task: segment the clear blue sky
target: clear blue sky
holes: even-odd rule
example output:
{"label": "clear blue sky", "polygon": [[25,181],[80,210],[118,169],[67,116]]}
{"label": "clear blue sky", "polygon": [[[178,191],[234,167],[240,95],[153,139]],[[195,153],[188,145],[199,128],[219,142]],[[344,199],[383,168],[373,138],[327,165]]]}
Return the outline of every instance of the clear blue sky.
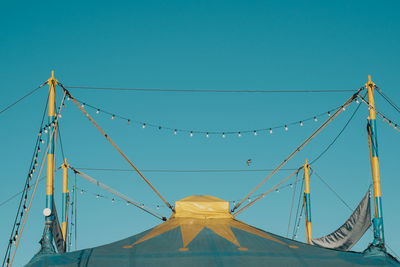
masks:
{"label": "clear blue sky", "polygon": [[[369,73],[380,88],[396,102],[400,103],[398,75],[400,64],[400,22],[398,1],[277,1],[128,1],[119,3],[107,1],[24,2],[2,1],[0,5],[0,108],[4,107],[49,78],[51,70],[55,70],[57,79],[66,85],[173,89],[268,90],[316,90],[357,89],[365,83]],[[88,103],[130,118],[176,128],[213,130],[217,131],[264,128],[300,120],[326,111],[343,103],[351,93],[323,94],[220,94],[117,92],[71,89],[72,94]],[[303,127],[291,126],[288,132],[277,130],[272,134],[246,135],[239,139],[235,136],[206,138],[202,136],[174,135],[169,131],[130,125],[106,115],[98,115],[97,120],[128,156],[142,169],[263,169],[275,167],[322,122],[308,121]],[[0,202],[22,189],[47,94],[47,87],[42,89],[0,116],[1,164]],[[371,182],[366,130],[367,107],[362,106],[352,122],[334,146],[313,167],[352,207],[356,206]],[[78,249],[111,242],[140,232],[156,225],[159,221],[132,207],[87,193],[78,196]],[[210,194],[229,201],[243,197],[269,172],[242,172],[238,173],[144,173],[170,202],[195,194]],[[130,168],[120,156],[69,101],[62,113],[61,126],[64,151],[71,165],[77,167],[110,168]],[[398,202],[400,183],[397,170],[400,134],[379,120],[378,125],[385,232],[389,245],[400,255]],[[288,188],[270,195],[239,216],[240,220],[263,229],[286,236],[292,190]],[[311,180],[313,231],[315,237],[330,233],[346,220],[351,213],[314,175]],[[44,183],[40,183],[14,266],[25,264],[39,248],[38,242],[43,231]],[[134,173],[118,173],[87,171],[87,173],[131,197],[154,207],[162,203]],[[337,134],[346,122],[357,105],[353,104],[302,152],[287,164],[289,168],[303,165],[304,158],[314,159]],[[0,234],[1,257],[7,244],[18,200],[14,199],[1,207]],[[377,108],[399,122],[400,116],[377,95]],[[95,193],[110,195],[78,178],[78,186]],[[265,191],[290,173],[282,171],[257,193]],[[363,250],[373,238],[368,231],[355,250]],[[60,209],[61,175],[56,173],[57,204]],[[302,219],[298,240],[305,241],[304,223]],[[161,212],[169,216],[167,208],[160,208]],[[248,167],[245,163],[250,157],[253,163]],[[61,165],[61,153],[56,164]]]}

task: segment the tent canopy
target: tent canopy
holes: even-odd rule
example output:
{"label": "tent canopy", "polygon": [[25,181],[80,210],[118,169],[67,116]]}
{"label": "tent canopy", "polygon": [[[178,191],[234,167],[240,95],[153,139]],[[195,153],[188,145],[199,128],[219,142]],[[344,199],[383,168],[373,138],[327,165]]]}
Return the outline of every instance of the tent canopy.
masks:
{"label": "tent canopy", "polygon": [[210,196],[191,196],[175,202],[175,213],[165,222],[149,230],[116,242],[102,246],[61,254],[35,256],[27,266],[161,266],[244,266],[266,265],[273,266],[400,266],[398,262],[389,257],[367,257],[357,252],[345,252],[313,246],[275,235],[256,228],[235,219],[229,212],[229,203],[218,198]]}

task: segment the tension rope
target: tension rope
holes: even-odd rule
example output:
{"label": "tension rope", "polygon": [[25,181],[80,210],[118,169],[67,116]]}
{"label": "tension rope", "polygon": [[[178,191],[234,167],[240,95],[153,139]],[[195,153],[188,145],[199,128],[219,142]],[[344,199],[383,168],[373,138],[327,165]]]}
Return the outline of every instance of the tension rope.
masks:
{"label": "tension rope", "polygon": [[121,155],[128,163],[150,187],[161,199],[167,207],[171,209],[174,212],[173,208],[165,199],[155,188],[150,182],[140,171],[129,159],[121,150],[104,131],[97,123],[86,111],[70,93],[61,83],[57,84],[65,91],[68,96],[74,103],[79,109],[90,121],[101,133],[107,140]]}
{"label": "tension rope", "polygon": [[355,100],[360,92],[360,91],[364,89],[364,87],[362,87],[354,94],[337,110],[316,130],[299,146],[282,162],[265,178],[247,195],[230,211],[233,212],[247,199],[262,185],[269,179],[282,167],[292,158],[306,145],[316,136],[331,122],[349,105]]}
{"label": "tension rope", "polygon": [[161,220],[165,221],[168,219],[161,214],[157,212],[152,210],[136,201],[128,197],[114,189],[106,185],[92,177],[70,166],[71,170],[72,170],[78,175],[90,182],[109,192],[119,198],[123,199],[123,200],[148,213]]}

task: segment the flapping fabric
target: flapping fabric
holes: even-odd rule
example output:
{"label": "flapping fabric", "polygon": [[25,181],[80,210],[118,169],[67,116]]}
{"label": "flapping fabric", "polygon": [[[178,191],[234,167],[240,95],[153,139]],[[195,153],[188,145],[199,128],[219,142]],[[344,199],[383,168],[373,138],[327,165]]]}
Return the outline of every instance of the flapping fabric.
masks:
{"label": "flapping fabric", "polygon": [[338,250],[347,251],[351,249],[360,239],[368,229],[371,224],[370,197],[370,188],[363,198],[358,206],[353,213],[349,218],[342,226],[332,233],[328,235],[318,238],[311,240],[312,244],[317,245],[321,247],[334,249]]}
{"label": "flapping fabric", "polygon": [[106,266],[188,266],[192,267],[215,266],[227,266],[231,267],[240,266],[344,266],[400,266],[395,260],[385,257],[366,257],[360,253],[338,251],[305,244],[269,233],[251,226],[233,218],[229,211],[228,203],[220,199],[207,196],[192,196],[175,203],[176,211],[167,221],[149,230],[119,241],[102,246],[56,255],[41,256],[33,259],[27,266],[62,266],[66,267],[89,266],[101,267]]}

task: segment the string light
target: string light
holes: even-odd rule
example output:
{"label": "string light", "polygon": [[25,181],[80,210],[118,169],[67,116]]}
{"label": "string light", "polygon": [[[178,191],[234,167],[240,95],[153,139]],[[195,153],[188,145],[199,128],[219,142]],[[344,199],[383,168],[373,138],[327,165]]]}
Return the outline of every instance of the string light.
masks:
{"label": "string light", "polygon": [[114,120],[115,116],[116,115],[112,115],[111,119]]}
{"label": "string light", "polygon": [[47,135],[48,132],[47,127],[44,131]]}
{"label": "string light", "polygon": [[[143,129],[147,126],[157,128],[161,130],[162,128],[173,131],[174,135],[176,135],[178,130],[180,131],[192,133],[190,135],[191,138],[193,136],[194,132],[187,129],[180,129],[167,127],[160,125],[156,125],[148,123],[148,124],[138,121],[127,118],[114,113],[109,112],[85,103],[78,100],[82,107],[87,107],[95,109],[97,115],[101,112],[112,115],[112,119],[119,119],[126,120],[127,124],[134,123],[141,125]],[[331,117],[331,112],[340,108],[344,108],[341,106],[326,112],[295,122],[289,123],[285,125],[277,126],[276,127],[253,130],[255,137],[259,132],[268,131],[272,135],[272,129],[280,128],[283,127],[287,128],[287,125],[291,125],[297,123],[301,126],[304,126],[304,122],[313,119],[317,121],[319,117],[327,113]],[[230,131],[224,131],[212,132],[212,134],[220,134],[226,136],[222,138],[227,138],[229,134],[237,134],[240,138],[242,135],[242,133],[246,133],[252,130],[243,130],[235,133]],[[206,137],[209,137],[209,131],[202,130],[204,131],[197,131],[195,133],[206,134]]]}
{"label": "string light", "polygon": [[209,138],[209,133],[207,131],[206,136],[206,138]]}
{"label": "string light", "polygon": [[222,138],[225,138],[225,133],[222,133]]}
{"label": "string light", "polygon": [[40,139],[40,142],[43,144],[46,142],[42,139]]}
{"label": "string light", "polygon": [[285,125],[285,130],[288,131],[288,127],[289,126]]}
{"label": "string light", "polygon": [[359,101],[357,97],[356,102],[358,105],[359,103]]}
{"label": "string light", "polygon": [[114,197],[113,199],[112,197],[112,203],[116,202],[115,201]]}
{"label": "string light", "polygon": [[343,107],[342,110],[345,111],[346,109],[347,108]]}

